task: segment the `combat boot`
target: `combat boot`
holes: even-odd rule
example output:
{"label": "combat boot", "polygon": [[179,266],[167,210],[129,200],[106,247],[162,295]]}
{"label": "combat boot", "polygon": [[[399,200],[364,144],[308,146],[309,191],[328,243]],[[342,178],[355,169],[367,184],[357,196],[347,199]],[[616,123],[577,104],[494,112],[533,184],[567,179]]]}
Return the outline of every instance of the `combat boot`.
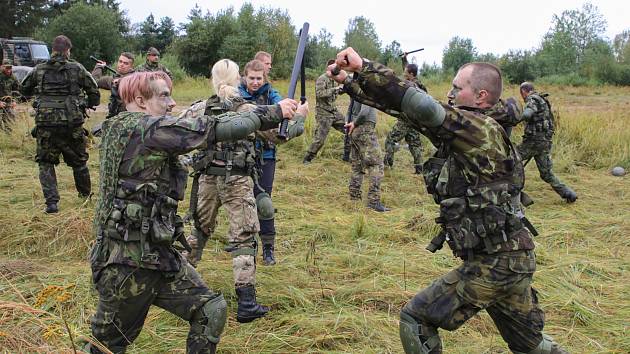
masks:
{"label": "combat boot", "polygon": [[236,293],[238,298],[237,319],[238,323],[247,323],[266,315],[269,310],[269,307],[261,305],[256,302],[256,293],[254,285],[245,285],[247,286],[236,287]]}
{"label": "combat boot", "polygon": [[276,263],[274,256],[274,246],[272,245],[263,245],[262,258],[263,256],[263,264],[268,266],[273,265],[277,264]]}
{"label": "combat boot", "polygon": [[389,168],[393,168],[393,156],[390,154],[386,154],[384,158],[384,166]]}
{"label": "combat boot", "polygon": [[386,207],[380,202],[380,201],[373,204],[369,204],[368,207],[369,208],[375,211],[380,212],[386,212],[392,210]]}
{"label": "combat boot", "polygon": [[47,203],[46,205],[45,212],[49,214],[55,213],[59,212],[57,203]]}
{"label": "combat boot", "polygon": [[423,168],[422,164],[416,164],[418,165],[414,165],[415,169],[415,174],[420,175],[424,174],[423,173]]}
{"label": "combat boot", "polygon": [[309,152],[308,151],[303,160],[303,164],[308,165],[306,164],[310,164],[315,157],[316,155]]}

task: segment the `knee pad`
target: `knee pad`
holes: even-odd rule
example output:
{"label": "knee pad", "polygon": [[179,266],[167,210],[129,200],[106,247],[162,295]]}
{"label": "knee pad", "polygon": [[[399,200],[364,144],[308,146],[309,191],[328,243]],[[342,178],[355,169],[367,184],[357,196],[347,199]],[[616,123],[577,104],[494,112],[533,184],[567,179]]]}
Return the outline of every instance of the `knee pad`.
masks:
{"label": "knee pad", "polygon": [[193,315],[192,323],[193,329],[211,342],[215,344],[219,342],[220,336],[224,329],[227,319],[227,304],[222,294],[216,297],[208,301],[200,308]]}
{"label": "knee pad", "polygon": [[400,319],[400,325],[399,329],[400,337],[405,353],[410,354],[426,354],[433,353],[434,349],[441,353],[441,342],[436,328],[417,321],[417,320],[407,313],[401,310]]}
{"label": "knee pad", "polygon": [[273,206],[272,200],[268,193],[263,192],[256,195],[256,203],[259,220],[270,220],[274,218],[275,210]]}

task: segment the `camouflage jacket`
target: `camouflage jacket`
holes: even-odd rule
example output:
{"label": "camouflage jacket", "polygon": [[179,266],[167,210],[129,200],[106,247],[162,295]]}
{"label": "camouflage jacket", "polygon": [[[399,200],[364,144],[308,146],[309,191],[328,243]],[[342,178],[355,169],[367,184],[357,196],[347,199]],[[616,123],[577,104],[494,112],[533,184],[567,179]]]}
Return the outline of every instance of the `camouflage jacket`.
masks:
{"label": "camouflage jacket", "polygon": [[335,81],[330,78],[328,78],[326,74],[323,74],[317,78],[315,87],[316,103],[316,110],[323,110],[334,114],[337,110],[335,103],[335,101],[339,93],[338,86],[339,86]]}
{"label": "camouflage jacket", "polygon": [[522,117],[522,109],[518,102],[516,98],[512,97],[505,100],[501,99],[492,107],[484,112],[484,114],[494,119],[508,132],[510,128],[516,125],[521,121]]}
{"label": "camouflage jacket", "polygon": [[8,97],[14,97],[19,95],[19,91],[20,87],[18,80],[13,75],[9,76],[5,75],[4,73],[0,72],[0,98]]}
{"label": "camouflage jacket", "polygon": [[529,139],[551,141],[555,130],[555,124],[551,108],[546,99],[547,94],[541,94],[537,92],[532,92],[526,97],[523,112],[523,120],[525,121],[525,125],[523,139]]}
{"label": "camouflage jacket", "polygon": [[96,280],[101,269],[110,264],[119,264],[169,272],[179,271],[181,264],[181,256],[173,246],[173,241],[183,232],[181,220],[176,214],[178,201],[183,200],[188,173],[179,161],[178,156],[196,149],[204,149],[214,144],[217,136],[226,136],[225,130],[230,128],[232,118],[248,115],[257,115],[261,122],[260,129],[268,129],[277,125],[282,119],[281,110],[277,107],[258,107],[252,112],[211,117],[207,116],[177,118],[168,116],[154,117],[136,112],[124,112],[104,122],[100,152],[100,186],[95,215],[95,229],[97,241],[92,250],[91,263]]}
{"label": "camouflage jacket", "polygon": [[36,96],[33,106],[36,110],[35,120],[38,126],[72,126],[81,125],[85,118],[85,108],[98,106],[100,102],[100,93],[93,77],[82,65],[62,55],[53,52],[53,56],[46,63],[38,64],[22,81],[21,93],[25,96]]}
{"label": "camouflage jacket", "polygon": [[151,71],[162,71],[166,73],[172,80],[173,78],[172,74],[163,64],[157,63],[153,63],[147,60],[144,64],[136,68],[136,71],[140,72]]}
{"label": "camouflage jacket", "polygon": [[365,61],[361,71],[355,74],[355,79],[346,84],[344,89],[356,100],[373,106],[401,120],[428,137],[438,148],[437,154],[426,162],[424,168],[425,183],[428,191],[440,206],[440,217],[437,221],[442,225],[441,242],[446,241],[457,256],[464,257],[473,253],[491,253],[533,249],[534,245],[530,234],[524,227],[517,214],[522,213],[519,197],[524,181],[522,161],[500,125],[494,120],[484,115],[482,110],[451,106],[435,102],[443,108],[445,115],[441,125],[435,128],[425,125],[422,112],[415,111],[416,105],[403,105],[403,98],[408,90],[418,90],[407,83],[397,78],[391,70],[380,64]]}
{"label": "camouflage jacket", "polygon": [[412,80],[406,80],[409,82],[414,86],[428,93],[428,91],[425,85],[423,85],[421,81],[416,77]]}
{"label": "camouflage jacket", "polygon": [[110,90],[111,92],[108,105],[108,112],[107,119],[117,115],[118,113],[126,111],[124,103],[118,92],[118,82],[124,77],[134,73],[135,69],[125,74],[103,75],[103,68],[95,67],[92,72],[92,74],[97,83],[97,86],[102,89]]}

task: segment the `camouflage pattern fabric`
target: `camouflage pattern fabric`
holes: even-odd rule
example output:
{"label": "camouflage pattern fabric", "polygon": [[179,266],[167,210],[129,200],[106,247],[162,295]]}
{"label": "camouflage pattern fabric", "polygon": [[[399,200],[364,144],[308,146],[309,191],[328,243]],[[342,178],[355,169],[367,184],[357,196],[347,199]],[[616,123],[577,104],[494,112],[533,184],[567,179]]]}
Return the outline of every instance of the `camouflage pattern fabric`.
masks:
{"label": "camouflage pattern fabric", "polygon": [[139,72],[143,72],[147,71],[151,72],[156,71],[162,71],[166,73],[171,79],[173,78],[172,74],[163,64],[150,62],[148,59],[144,64],[136,68],[135,70]]}
{"label": "camouflage pattern fabric", "polygon": [[505,100],[501,99],[492,107],[483,113],[494,119],[503,127],[509,137],[511,134],[512,127],[518,124],[522,118],[522,108],[515,97],[511,97]]}
{"label": "camouflage pattern fabric", "polygon": [[409,147],[409,150],[412,155],[414,161],[414,165],[419,166],[423,164],[422,156],[421,133],[411,128],[401,121],[399,119],[389,133],[385,141],[385,156],[384,160],[386,165],[390,167],[393,166],[394,160],[394,155],[396,151],[396,144],[405,139]]}
{"label": "camouflage pattern fabric", "polygon": [[525,105],[523,109],[524,112],[529,109],[535,113],[530,117],[525,119],[525,124],[523,140],[546,140],[551,141],[553,137],[555,128],[553,118],[550,107],[542,96],[542,95],[536,92],[532,92],[526,97]]}
{"label": "camouflage pattern fabric", "polygon": [[89,156],[87,152],[87,131],[82,127],[85,117],[85,107],[94,107],[100,103],[100,93],[93,78],[82,65],[61,54],[53,52],[50,60],[45,63],[39,64],[22,80],[21,93],[25,96],[35,95],[34,107],[36,111],[35,117],[36,125],[32,134],[37,140],[37,150],[36,160],[39,165],[41,186],[47,205],[58,202],[59,198],[54,168],[59,162],[59,155],[63,155],[65,163],[73,168],[75,184],[80,196],[88,196],[91,192],[91,185],[87,163]]}
{"label": "camouflage pattern fabric", "polygon": [[353,129],[351,136],[351,175],[349,183],[349,190],[351,199],[361,199],[361,188],[364,176],[366,173],[369,177],[369,186],[367,198],[368,205],[377,205],[380,201],[380,184],[384,174],[384,167],[380,148],[377,137],[375,133],[375,124],[371,122],[367,122]]}
{"label": "camouflage pattern fabric", "polygon": [[338,84],[323,73],[316,81],[316,128],[313,137],[313,141],[308,149],[308,153],[315,156],[323,146],[331,127],[342,133],[345,133],[345,118],[338,110],[335,104],[335,101],[338,95]]}
{"label": "camouflage pattern fabric", "polygon": [[[99,294],[99,300],[95,314],[91,320],[91,325],[93,336],[114,353],[123,353],[128,345],[132,343],[140,333],[151,304],[157,306],[191,323],[186,344],[187,353],[209,353],[213,345],[204,334],[204,323],[197,318],[197,314],[205,303],[218,297],[220,295],[209,290],[199,274],[189,265],[185,263],[178,272],[162,272],[120,265],[111,265],[105,268],[95,286]],[[92,346],[92,354],[101,352]]]}
{"label": "camouflage pattern fabric", "polygon": [[88,196],[91,192],[91,183],[87,166],[89,155],[87,151],[87,133],[81,125],[73,128],[61,127],[36,127],[34,131],[37,142],[36,155],[36,160],[39,166],[39,178],[43,194],[47,204],[56,203],[60,200],[57,188],[57,182],[55,170],[55,166],[60,163],[59,155],[63,156],[64,162],[73,169],[73,174],[76,188],[80,196]]}
{"label": "camouflage pattern fabric", "polygon": [[[445,114],[442,124],[437,127],[425,126],[434,117],[425,117],[413,103],[404,104],[402,99],[409,90],[417,90],[396,77],[392,70],[378,63],[365,61],[357,77],[343,88],[356,100],[398,117],[412,128],[423,132],[438,148],[438,155],[425,163],[424,175],[428,190],[441,207],[440,222],[451,226],[445,232],[453,230],[462,232],[450,237],[462,235],[466,230],[480,233],[486,229],[462,223],[470,216],[484,215],[484,224],[493,229],[492,234],[502,234],[507,241],[484,247],[479,251],[472,251],[476,245],[469,245],[470,252],[459,253],[459,248],[452,250],[459,256],[466,259],[463,265],[438,280],[417,295],[403,310],[412,314],[416,320],[449,330],[456,329],[478,311],[486,308],[511,349],[529,352],[541,342],[544,317],[536,302],[535,292],[531,287],[531,278],[535,269],[534,244],[530,233],[513,218],[515,210],[522,210],[518,198],[524,182],[522,161],[501,126],[478,110],[441,104]],[[460,244],[451,238],[448,244],[452,248]],[[500,220],[500,216],[510,217],[510,221]],[[454,217],[450,220],[444,220],[450,215]]]}
{"label": "camouflage pattern fabric", "polygon": [[[225,176],[201,175],[199,179],[199,195],[197,211],[198,217],[203,234],[211,236],[216,228],[216,219],[221,205],[225,209],[229,222],[228,240],[231,249],[237,250],[241,248],[255,248],[255,238],[260,229],[253,189],[254,185],[251,176],[230,176],[227,180]],[[249,285],[255,285],[255,268],[254,255],[241,255],[233,259],[233,265],[234,281],[237,286]],[[203,249],[206,240],[200,240],[192,237],[189,242],[193,248]],[[194,259],[195,264],[200,259]]]}
{"label": "camouflage pattern fabric", "polygon": [[0,73],[0,100],[5,103],[5,107],[0,108],[0,129],[8,133],[12,131],[12,126],[14,123],[16,117],[15,112],[11,105],[16,94],[19,93],[19,83],[13,75],[8,76],[1,72]]}
{"label": "camouflage pattern fabric", "polygon": [[552,188],[557,193],[563,198],[566,193],[568,187],[557,178],[553,172],[553,162],[551,158],[552,142],[547,140],[540,140],[524,139],[522,143],[517,148],[523,160],[527,161],[533,158],[538,169],[541,179],[549,184]]}
{"label": "camouflage pattern fabric", "polygon": [[430,285],[418,293],[404,306],[403,311],[426,324],[451,331],[455,330],[480,311],[485,308],[512,351],[529,352],[541,342],[544,323],[544,313],[538,304],[537,293],[531,284],[536,265],[534,251],[519,251],[496,256],[478,255],[436,280]]}

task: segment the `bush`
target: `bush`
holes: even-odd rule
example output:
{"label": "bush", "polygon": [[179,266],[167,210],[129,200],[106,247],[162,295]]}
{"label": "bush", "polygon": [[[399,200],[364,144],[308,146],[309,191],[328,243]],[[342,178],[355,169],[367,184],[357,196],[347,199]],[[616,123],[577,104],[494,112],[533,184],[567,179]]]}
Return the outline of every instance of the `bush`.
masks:
{"label": "bush", "polygon": [[542,77],[536,80],[536,83],[540,83],[545,85],[584,86],[599,86],[603,84],[594,78],[590,78],[582,76],[576,73],[571,73],[569,74],[562,74],[550,75]]}

